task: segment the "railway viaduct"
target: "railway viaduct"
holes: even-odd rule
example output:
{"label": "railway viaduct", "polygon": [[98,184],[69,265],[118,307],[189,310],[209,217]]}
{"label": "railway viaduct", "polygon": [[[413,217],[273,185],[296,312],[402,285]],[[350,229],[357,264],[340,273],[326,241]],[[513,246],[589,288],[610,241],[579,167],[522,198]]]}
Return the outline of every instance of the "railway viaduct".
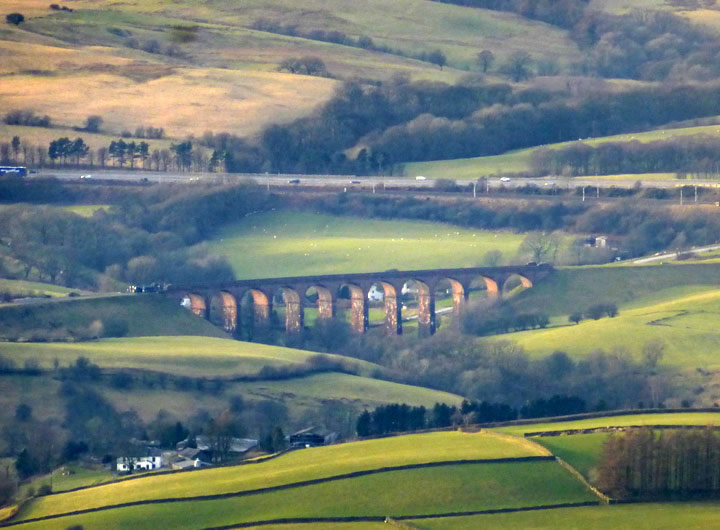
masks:
{"label": "railway viaduct", "polygon": [[[403,297],[412,298],[417,307],[418,330],[421,335],[434,335],[436,328],[435,301],[437,297],[452,297],[452,311],[454,316],[460,315],[469,299],[483,292],[482,296],[497,298],[518,287],[529,288],[553,272],[550,265],[491,267],[405,271],[393,270],[379,272],[242,280],[217,285],[171,286],[164,293],[197,315],[210,321],[237,336],[242,326],[267,327],[271,325],[274,308],[278,314],[284,312],[284,323],[287,334],[300,332],[305,324],[305,307],[316,307],[318,318],[328,319],[337,316],[338,309],[349,310],[351,326],[356,333],[364,333],[369,327],[369,308],[372,303],[384,309],[384,325],[388,334],[402,334],[403,310]],[[252,308],[241,312],[240,307]]]}

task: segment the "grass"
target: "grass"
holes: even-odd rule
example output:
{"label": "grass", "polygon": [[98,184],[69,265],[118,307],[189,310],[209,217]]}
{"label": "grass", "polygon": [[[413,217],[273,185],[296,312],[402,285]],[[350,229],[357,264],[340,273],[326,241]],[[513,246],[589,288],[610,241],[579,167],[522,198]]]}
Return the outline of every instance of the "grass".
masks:
{"label": "grass", "polygon": [[[81,355],[103,368],[149,370],[187,376],[202,377],[227,377],[257,374],[264,365],[276,367],[302,363],[314,356],[314,352],[212,337],[186,336],[159,336],[132,338],[108,339],[76,343],[0,343],[0,354],[9,356],[19,363],[26,359],[37,359],[42,368],[51,369],[56,358],[62,366],[72,363]],[[330,357],[342,359],[367,373],[373,369],[372,364],[332,355]]]}
{"label": "grass", "polygon": [[[517,50],[527,50],[537,59],[554,59],[563,64],[580,60],[580,52],[563,30],[507,13],[474,9],[428,1],[400,0],[389,5],[381,0],[371,0],[362,5],[346,0],[330,3],[313,0],[291,2],[259,0],[244,2],[241,8],[228,0],[200,4],[186,0],[133,0],[126,2],[79,0],[73,3],[74,13],[52,12],[37,0],[11,0],[3,6],[25,14],[27,20],[21,27],[6,27],[0,35],[1,75],[5,76],[0,91],[0,108],[30,108],[67,127],[81,126],[87,115],[98,114],[105,118],[105,129],[115,134],[142,125],[163,126],[171,137],[198,136],[207,130],[226,131],[240,135],[253,135],[269,123],[288,121],[307,114],[329,98],[338,81],[277,72],[278,65],[287,57],[312,55],[321,58],[337,78],[389,79],[394,74],[408,74],[411,78],[454,82],[473,68],[477,50],[492,49],[500,62]],[[422,51],[443,50],[452,66],[442,69],[430,64],[400,56],[252,30],[251,25],[261,17],[296,26],[303,32],[337,30],[353,36],[368,35],[377,43],[414,54]],[[155,39],[163,49],[172,44],[171,25],[198,25],[197,41],[179,45],[187,59],[128,48],[129,35],[141,44]]]}
{"label": "grass", "polygon": [[601,454],[603,444],[607,438],[608,433],[591,433],[593,434],[569,435],[531,438],[532,440],[546,448],[554,455],[561,458],[567,462],[577,470],[587,479],[591,479],[595,468],[599,461]]}
{"label": "grass", "polygon": [[224,338],[228,336],[219,328],[204,320],[197,317],[173,302],[160,296],[142,296],[124,295],[79,299],[75,299],[41,302],[29,304],[0,306],[0,337],[12,337],[20,339],[27,336],[32,329],[44,329],[65,328],[76,329],[87,326],[95,320],[109,322],[115,320],[126,321],[128,328],[127,336],[199,335]]}
{"label": "grass", "polygon": [[717,346],[720,341],[720,331],[717,326],[717,321],[720,316],[720,288],[707,288],[702,292],[630,309],[621,308],[620,315],[612,319],[586,320],[577,325],[570,324],[542,330],[515,333],[502,337],[515,341],[533,355],[540,356],[560,350],[576,356],[586,354],[599,347],[607,351],[616,348],[626,349],[638,358],[645,343],[651,340],[662,340],[666,346],[662,363],[680,367],[714,369],[720,367],[717,355]]}
{"label": "grass", "polygon": [[[119,411],[135,410],[144,422],[152,422],[160,410],[164,410],[185,424],[199,410],[207,410],[214,418],[226,410],[231,396],[241,395],[249,404],[268,400],[286,405],[290,424],[304,424],[309,414],[314,417],[326,406],[343,406],[356,412],[390,403],[402,403],[429,408],[438,402],[458,405],[463,398],[456,395],[419,387],[339,373],[325,373],[288,381],[270,381],[226,383],[223,393],[219,394],[189,390],[177,390],[171,383],[165,388],[156,385],[153,389],[138,384],[129,389],[116,389],[107,385],[93,385],[94,389],[102,395]],[[18,405],[22,403],[30,405],[33,410],[33,416],[41,420],[63,417],[65,402],[58,398],[62,382],[47,376],[36,377],[16,376],[5,376],[3,380],[3,391],[0,395],[0,423],[5,424],[11,421]]]}
{"label": "grass", "polygon": [[52,284],[19,280],[0,279],[0,291],[8,292],[14,295],[25,296],[38,296],[61,297],[65,297],[72,292],[81,292],[81,291]]}
{"label": "grass", "polygon": [[[533,152],[540,148],[557,149],[563,148],[577,142],[561,142],[509,152],[501,155],[460,159],[456,159],[409,163],[404,164],[406,175],[422,175],[433,178],[470,179],[505,172],[523,172],[531,170],[531,159]],[[594,146],[609,142],[625,142],[638,141],[643,143],[673,138],[680,136],[705,135],[720,136],[720,125],[714,125],[702,126],[655,130],[644,132],[614,135],[610,136],[582,140],[586,145]],[[632,175],[628,178],[647,180],[654,180],[653,176],[639,175]],[[672,179],[675,174],[671,174],[668,178]]]}
{"label": "grass", "polygon": [[694,425],[703,426],[720,424],[720,408],[718,413],[698,412],[667,413],[649,414],[637,414],[622,416],[614,416],[577,420],[564,422],[540,423],[502,427],[495,429],[499,432],[514,435],[520,435],[530,432],[556,431],[605,427],[619,427],[641,425]]}
{"label": "grass", "polygon": [[62,208],[73,213],[74,213],[83,217],[92,217],[97,211],[110,209],[110,205],[75,205],[73,206],[67,206]]}
{"label": "grass", "polygon": [[423,269],[479,266],[488,250],[500,250],[505,257],[515,256],[524,236],[519,234],[464,229],[453,226],[429,222],[371,220],[287,211],[277,211],[248,217],[245,221],[227,226],[209,242],[212,253],[226,256],[230,262],[237,278],[258,278],[323,274],[379,271],[391,268],[414,270]]}
{"label": "grass", "polygon": [[74,464],[68,464],[52,472],[52,480],[49,475],[37,478],[30,483],[20,487],[18,494],[18,498],[24,498],[28,488],[32,488],[36,493],[41,486],[46,485],[51,486],[53,492],[58,493],[81,487],[98,485],[110,481],[114,479],[114,475],[104,467],[100,468],[89,468]]}
{"label": "grass", "polygon": [[715,527],[720,516],[720,503],[714,502],[705,503],[661,503],[600,506],[556,509],[533,512],[526,512],[437,519],[433,520],[417,520],[409,521],[415,528],[426,530],[474,530],[478,528],[489,529],[514,529],[553,530],[558,529],[611,530],[626,528],[653,530],[675,530],[679,528],[700,530]]}
{"label": "grass", "polygon": [[438,402],[459,405],[463,399],[459,395],[419,387],[351,375],[331,373],[333,374],[320,374],[301,379],[296,379],[285,381],[270,381],[251,383],[241,383],[236,388],[244,395],[260,398],[275,397],[300,404],[310,405],[314,402],[331,400],[369,407],[387,403],[406,403],[413,406],[431,407]]}
{"label": "grass", "polygon": [[667,301],[700,292],[717,285],[720,272],[720,265],[682,265],[587,267],[560,268],[551,276],[545,279],[532,289],[527,290],[517,297],[516,303],[529,307],[543,308],[543,311],[551,315],[567,315],[578,310],[582,310],[599,301],[614,302],[621,307],[639,307],[654,302]]}
{"label": "grass", "polygon": [[71,492],[35,500],[23,514],[23,519],[144,499],[158,499],[170,497],[186,497],[198,494],[198,479],[202,478],[203,494],[212,494],[243,491],[337,475],[354,471],[377,469],[382,467],[461,459],[488,459],[548,454],[544,449],[528,441],[490,434],[465,434],[457,432],[423,434],[356,442],[293,452],[276,459],[252,466],[217,468],[191,474],[177,474],[162,476],[151,476],[133,481],[110,484],[82,492]]}
{"label": "grass", "polygon": [[[64,528],[77,522],[99,528],[156,528],[158,524],[173,528],[194,528],[207,525],[235,524],[240,522],[291,517],[329,517],[405,515],[441,513],[451,511],[476,510],[536,505],[561,502],[593,501],[597,498],[572,477],[569,473],[553,461],[514,464],[471,464],[390,472],[264,494],[258,498],[252,496],[211,501],[188,502],[179,509],[176,505],[139,506],[96,513],[44,522],[43,528]],[[542,487],[550,482],[553,487]]]}

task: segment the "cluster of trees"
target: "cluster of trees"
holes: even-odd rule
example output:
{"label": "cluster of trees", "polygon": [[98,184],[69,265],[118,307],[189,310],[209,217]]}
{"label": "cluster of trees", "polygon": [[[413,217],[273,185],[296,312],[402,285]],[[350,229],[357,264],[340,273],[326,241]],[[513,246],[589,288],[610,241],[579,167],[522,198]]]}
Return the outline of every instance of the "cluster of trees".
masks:
{"label": "cluster of trees", "polygon": [[44,207],[14,206],[0,211],[0,222],[4,228],[0,241],[4,259],[13,259],[21,268],[20,277],[29,279],[34,278],[67,285],[97,287],[110,279],[109,287],[117,286],[113,281],[141,284],[152,283],[173,283],[232,280],[233,274],[226,260],[210,255],[205,247],[193,245],[207,238],[219,225],[241,218],[245,213],[266,207],[273,200],[256,186],[248,184],[191,190],[185,187],[156,187],[139,194],[124,194],[123,202],[110,211],[100,211],[89,219],[56,208]]}
{"label": "cluster of trees", "polygon": [[51,119],[48,115],[38,116],[31,110],[13,110],[7,112],[3,118],[3,122],[8,125],[17,125],[41,127],[51,127]]}
{"label": "cluster of trees", "polygon": [[585,319],[598,320],[604,316],[607,316],[612,318],[618,315],[619,313],[616,303],[598,303],[591,306],[583,312],[574,312],[569,315],[568,320],[576,324]]}
{"label": "cluster of trees", "polygon": [[391,433],[414,431],[430,428],[438,428],[447,427],[453,424],[453,417],[457,415],[458,411],[457,407],[437,402],[429,412],[424,406],[415,407],[404,404],[393,404],[376,407],[371,413],[367,409],[357,418],[356,430],[358,437],[376,436]]}
{"label": "cluster of trees", "polygon": [[700,495],[716,495],[720,489],[720,433],[710,428],[700,429],[663,431],[657,432],[650,429],[636,429],[623,434],[611,434],[605,443],[598,469],[597,485],[603,491],[614,497],[622,499],[670,497]]}
{"label": "cluster of trees", "polygon": [[707,135],[696,135],[642,143],[638,141],[604,143],[593,146],[580,142],[557,150],[539,149],[534,152],[531,159],[533,173],[539,175],[553,174],[576,175],[597,175],[631,173],[674,172],[685,174],[689,173],[704,178],[720,175],[720,140]]}
{"label": "cluster of trees", "polygon": [[583,398],[590,410],[599,410],[655,406],[662,404],[674,392],[667,370],[651,360],[661,360],[657,347],[643,348],[643,359],[636,361],[627,349],[617,348],[609,352],[598,348],[576,361],[560,350],[542,359],[533,359],[518,345],[508,341],[490,340],[486,341],[442,328],[436,335],[421,340],[410,336],[403,336],[389,340],[385,337],[368,334],[353,339],[336,351],[351,356],[379,364],[386,369],[381,377],[400,382],[457,393],[473,400],[503,403],[519,408],[536,399],[566,394]]}
{"label": "cluster of trees", "polygon": [[17,26],[24,22],[25,18],[23,14],[19,13],[11,13],[6,15],[6,21],[8,24],[12,24]]}
{"label": "cluster of trees", "polygon": [[138,49],[150,54],[162,54],[176,58],[185,58],[185,53],[178,45],[174,44],[164,45],[155,39],[150,39],[145,41],[141,41],[134,37],[129,37],[125,42],[126,46],[133,49]]}
{"label": "cluster of trees", "polygon": [[324,62],[319,57],[311,56],[306,56],[302,57],[290,57],[282,61],[279,67],[279,71],[286,71],[295,74],[324,77],[331,77]]}
{"label": "cluster of trees", "polygon": [[[720,41],[713,33],[693,24],[686,19],[664,11],[636,10],[621,15],[606,13],[592,8],[589,0],[438,0],[444,2],[473,7],[513,12],[530,19],[539,20],[569,30],[572,38],[584,52],[584,60],[572,66],[576,72],[610,78],[629,78],[658,81],[669,79],[683,80],[688,79],[706,80],[716,78],[720,72],[714,58],[720,49]],[[714,5],[716,0],[709,0],[703,4]],[[683,6],[696,9],[700,5]]]}
{"label": "cluster of trees", "polygon": [[[523,147],[642,130],[674,121],[717,115],[720,111],[720,90],[716,87],[675,86],[671,87],[643,87],[620,93],[595,92],[568,101],[563,93],[538,90],[513,92],[509,85],[487,85],[467,80],[455,86],[428,82],[410,82],[400,76],[376,86],[364,86],[354,81],[348,82],[338,89],[333,98],[313,115],[285,125],[273,125],[266,128],[256,141],[226,143],[224,154],[233,160],[225,165],[229,171],[238,170],[256,172],[386,174],[393,165],[402,162],[492,155]],[[349,159],[345,153],[351,147],[358,147],[357,156]]]}
{"label": "cluster of trees", "polygon": [[550,321],[548,314],[538,312],[528,313],[519,312],[512,305],[505,303],[497,303],[488,308],[486,304],[470,307],[463,313],[462,322],[462,328],[465,333],[480,336],[539,328],[546,328]]}

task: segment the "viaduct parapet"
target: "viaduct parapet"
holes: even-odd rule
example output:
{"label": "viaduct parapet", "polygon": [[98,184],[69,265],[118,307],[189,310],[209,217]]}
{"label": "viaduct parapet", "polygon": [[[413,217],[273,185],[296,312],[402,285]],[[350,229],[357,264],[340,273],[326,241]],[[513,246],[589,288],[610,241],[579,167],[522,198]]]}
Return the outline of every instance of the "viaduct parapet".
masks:
{"label": "viaduct parapet", "polygon": [[363,333],[369,328],[369,310],[371,306],[384,309],[384,326],[388,334],[403,334],[403,310],[417,315],[419,335],[433,335],[436,329],[435,299],[452,299],[452,313],[456,317],[461,314],[465,305],[471,297],[480,296],[498,299],[517,288],[530,288],[555,270],[549,265],[418,270],[410,271],[390,270],[379,272],[242,280],[214,285],[171,286],[164,294],[174,299],[197,315],[210,321],[237,336],[242,328],[258,329],[271,326],[274,312],[279,316],[284,312],[284,324],[287,334],[298,333],[305,327],[305,308],[315,308],[319,319],[331,319],[340,311],[349,311],[351,328],[358,333]]}

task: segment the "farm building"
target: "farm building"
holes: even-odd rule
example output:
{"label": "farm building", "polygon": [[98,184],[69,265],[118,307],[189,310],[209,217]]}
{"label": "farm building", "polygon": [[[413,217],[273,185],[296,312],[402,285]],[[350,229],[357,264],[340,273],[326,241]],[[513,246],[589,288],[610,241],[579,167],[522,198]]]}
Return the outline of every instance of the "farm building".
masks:
{"label": "farm building", "polygon": [[128,473],[134,471],[149,471],[161,468],[163,464],[162,463],[162,456],[149,456],[145,457],[121,457],[117,459],[116,470],[120,473]]}

